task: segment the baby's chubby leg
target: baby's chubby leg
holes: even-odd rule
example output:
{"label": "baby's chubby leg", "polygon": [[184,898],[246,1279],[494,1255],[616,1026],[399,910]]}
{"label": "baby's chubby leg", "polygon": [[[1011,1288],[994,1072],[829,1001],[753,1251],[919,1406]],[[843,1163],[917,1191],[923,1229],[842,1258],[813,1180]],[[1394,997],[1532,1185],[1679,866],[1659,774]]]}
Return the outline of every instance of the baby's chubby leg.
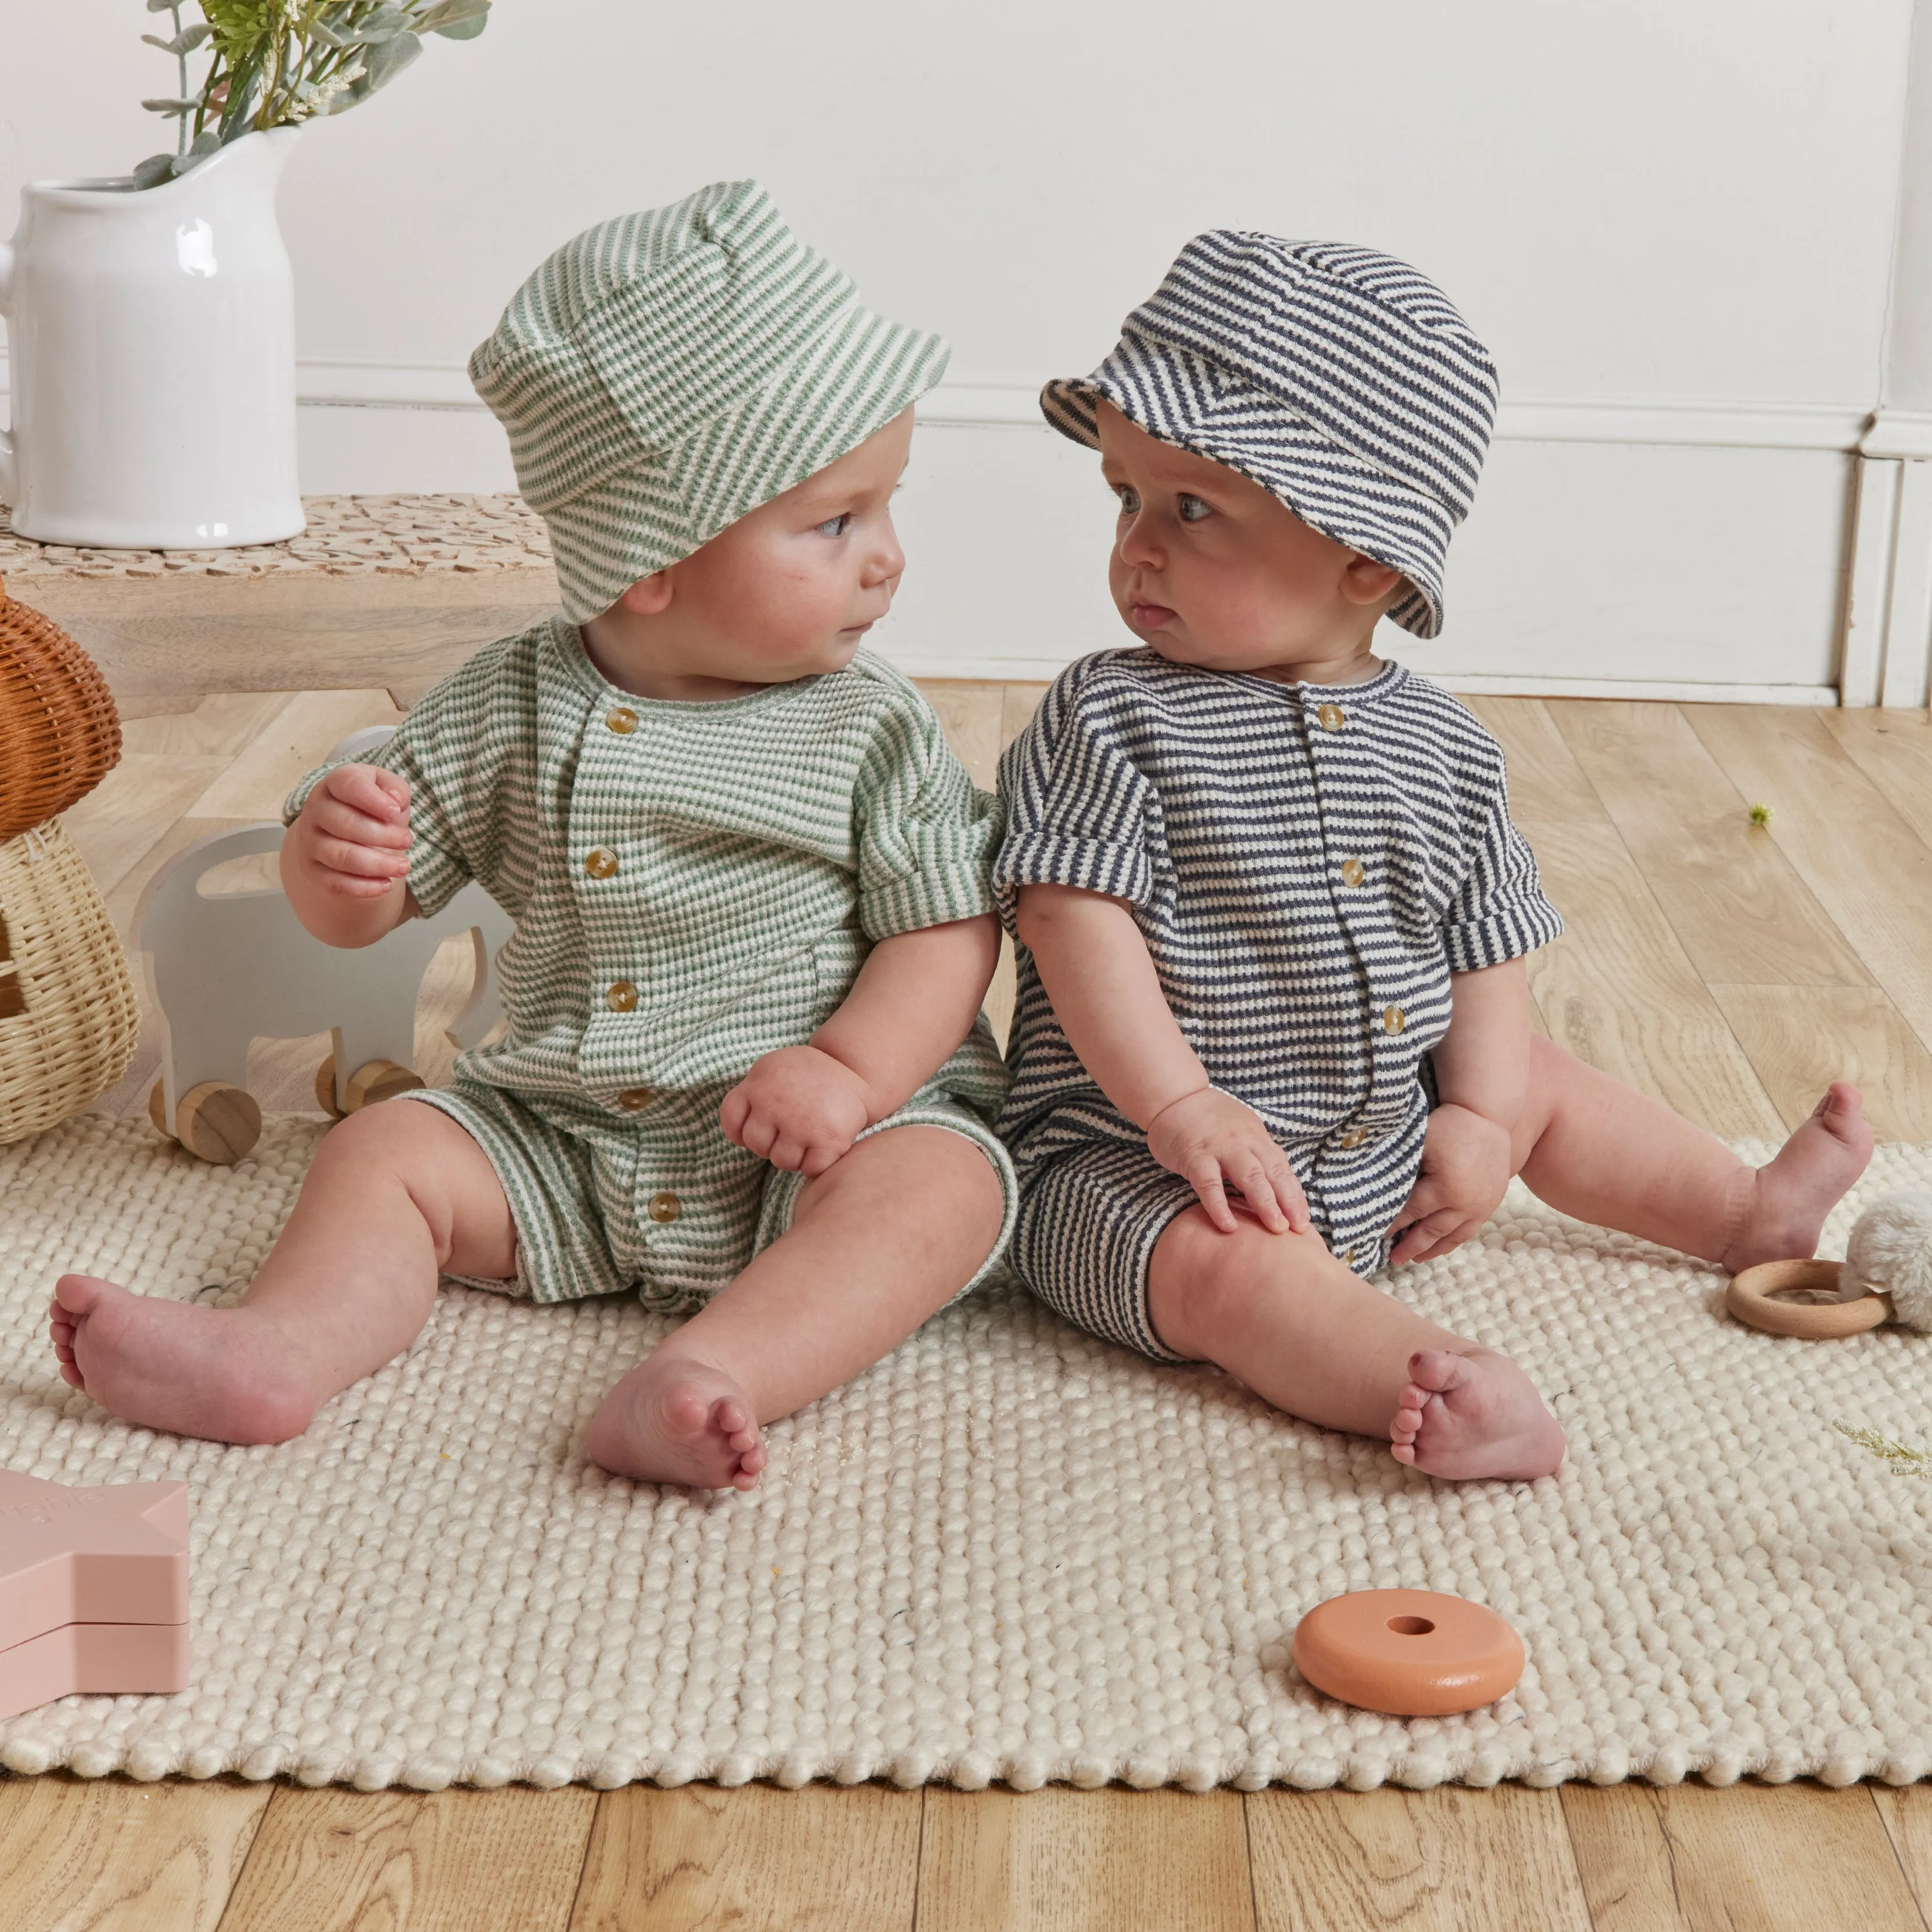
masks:
{"label": "baby's chubby leg", "polygon": [[1441,1478],[1526,1479],[1552,1473],[1562,1460],[1563,1434],[1523,1372],[1507,1358],[1453,1335],[1361,1280],[1331,1255],[1316,1234],[1272,1233],[1246,1216],[1232,1234],[1217,1230],[1198,1205],[1180,1214],[1161,1235],[1149,1267],[1149,1310],[1157,1334],[1177,1354],[1214,1362],[1276,1407],[1321,1426],[1390,1437],[1396,1459]]}
{"label": "baby's chubby leg", "polygon": [[843,1384],[888,1353],[973,1278],[998,1239],[1004,1210],[1000,1183],[984,1154],[964,1136],[939,1127],[908,1124],[861,1139],[802,1190],[791,1228],[614,1387],[593,1418],[586,1446],[590,1456],[612,1472],[638,1480],[750,1490],[765,1464],[757,1425],[788,1414]]}
{"label": "baby's chubby leg", "polygon": [[356,1112],[323,1138],[286,1226],[240,1304],[226,1310],[140,1296],[106,1281],[74,1274],[60,1278],[50,1311],[51,1336],[64,1379],[116,1414],[146,1426],[237,1444],[279,1442],[302,1432],[321,1403],[383,1365],[406,1347],[428,1318],[441,1271],[505,1280],[514,1274],[514,1224],[492,1166],[476,1142],[450,1116],[423,1104],[399,1100]]}
{"label": "baby's chubby leg", "polygon": [[1874,1145],[1857,1088],[1838,1081],[1767,1166],[1754,1169],[1719,1141],[1663,1106],[1538,1037],[1532,1042],[1528,1100],[1511,1150],[1516,1170],[1534,1194],[1562,1212],[1688,1252],[1735,1272],[1760,1262],[1812,1256],[1827,1214],[1866,1168]]}

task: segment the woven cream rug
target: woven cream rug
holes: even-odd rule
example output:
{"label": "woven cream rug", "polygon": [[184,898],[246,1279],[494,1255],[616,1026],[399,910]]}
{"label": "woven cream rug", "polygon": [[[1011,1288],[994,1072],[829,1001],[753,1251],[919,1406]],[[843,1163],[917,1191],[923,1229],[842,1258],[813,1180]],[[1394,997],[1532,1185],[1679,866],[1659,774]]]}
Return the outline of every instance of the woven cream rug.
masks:
{"label": "woven cream rug", "polygon": [[[0,1762],[13,1768],[406,1784],[806,1780],[1327,1786],[1757,1776],[1913,1780],[1932,1772],[1932,1484],[1900,1480],[1832,1429],[1838,1418],[1922,1443],[1932,1436],[1932,1338],[1891,1328],[1837,1343],[1772,1339],[1721,1317],[1720,1277],[1663,1252],[1561,1221],[1518,1194],[1477,1244],[1398,1278],[1403,1298],[1524,1364],[1569,1432],[1564,1471],[1534,1485],[1439,1484],[1398,1467],[1382,1447],[1292,1423],[1212,1372],[1160,1369],[1082,1337],[1014,1291],[994,1288],[940,1318],[860,1381],[771,1430],[772,1466],[754,1495],[710,1498],[616,1481],[584,1460],[581,1434],[602,1392],[664,1330],[623,1300],[542,1310],[450,1288],[418,1346],[280,1448],[228,1449],[128,1427],[57,1381],[43,1316],[54,1275],[78,1268],[177,1298],[232,1292],[246,1280],[291,1203],[319,1124],[272,1120],[257,1156],[232,1171],[199,1166],[136,1122],[88,1117],[0,1153],[0,1465],[71,1484],[184,1478],[193,1494],[196,1684],[177,1698],[70,1698],[0,1725]],[[1402,1723],[1348,1710],[1313,1694],[1288,1662],[1298,1616],[1338,1592],[1399,1585],[1458,1592],[1495,1606],[1522,1634],[1531,1660],[1516,1693],[1468,1718]],[[1885,1148],[1860,1194],[1932,1180],[1932,1149]]]}

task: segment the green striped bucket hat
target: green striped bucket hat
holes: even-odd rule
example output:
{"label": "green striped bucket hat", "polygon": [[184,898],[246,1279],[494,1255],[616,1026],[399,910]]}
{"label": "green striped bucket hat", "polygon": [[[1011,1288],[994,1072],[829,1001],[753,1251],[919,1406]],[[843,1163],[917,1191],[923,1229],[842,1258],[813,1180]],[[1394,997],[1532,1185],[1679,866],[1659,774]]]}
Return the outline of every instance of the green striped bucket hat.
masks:
{"label": "green striped bucket hat", "polygon": [[468,364],[474,387],[507,430],[520,490],[549,527],[566,616],[578,623],[608,608],[633,582],[689,554],[740,518],[836,460],[883,427],[941,380],[950,352],[941,338],[892,322],[862,307],[850,278],[796,238],[758,182],[713,183],[675,204],[600,223],[561,247],[530,276]]}

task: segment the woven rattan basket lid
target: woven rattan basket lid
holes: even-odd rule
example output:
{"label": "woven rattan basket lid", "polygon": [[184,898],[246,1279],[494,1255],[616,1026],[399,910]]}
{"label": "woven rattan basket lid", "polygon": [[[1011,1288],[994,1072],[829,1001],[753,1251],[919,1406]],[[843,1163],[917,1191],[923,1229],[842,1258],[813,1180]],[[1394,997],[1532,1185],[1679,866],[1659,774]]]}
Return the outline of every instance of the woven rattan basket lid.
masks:
{"label": "woven rattan basket lid", "polygon": [[111,693],[98,667],[76,642],[51,620],[8,596],[0,578],[0,841],[17,836],[69,808],[93,789],[120,759],[120,720]]}

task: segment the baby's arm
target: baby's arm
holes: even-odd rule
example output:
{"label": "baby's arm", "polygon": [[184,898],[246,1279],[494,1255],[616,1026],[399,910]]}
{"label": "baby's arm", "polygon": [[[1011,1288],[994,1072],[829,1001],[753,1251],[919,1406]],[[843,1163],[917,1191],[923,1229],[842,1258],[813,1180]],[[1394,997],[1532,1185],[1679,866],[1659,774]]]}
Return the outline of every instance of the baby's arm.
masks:
{"label": "baby's arm", "polygon": [[348,764],[334,768],[315,784],[284,840],[280,860],[282,882],[292,909],[306,929],[330,945],[352,948],[372,944],[418,911],[406,880],[410,863],[410,785],[398,774],[368,765]]}
{"label": "baby's arm", "polygon": [[766,1054],[725,1098],[719,1118],[727,1138],[780,1167],[815,1177],[837,1162],[864,1129],[900,1108],[968,1036],[985,997],[998,956],[998,928],[991,914],[890,935],[874,944],[844,1000],[808,1043]]}
{"label": "baby's arm", "polygon": [[1270,1232],[1306,1232],[1310,1222],[1305,1198],[1287,1161],[1258,1115],[1234,1096],[1216,1088],[1172,1016],[1140,932],[1123,901],[1080,889],[1031,883],[1019,888],[1016,924],[1071,1046],[1109,1101],[1148,1136],[1149,1150],[1162,1165],[1190,1182],[1215,1226],[1232,1233],[1239,1224],[1226,1196],[1231,1184]]}
{"label": "baby's arm", "polygon": [[1430,1118],[1420,1175],[1394,1226],[1402,1234],[1390,1257],[1396,1263],[1418,1260],[1453,1249],[1480,1228],[1501,1202],[1513,1171],[1512,1138],[1526,1103],[1529,1081],[1532,1034],[1526,964],[1520,956],[1492,967],[1451,974],[1452,1016],[1450,1028],[1432,1051],[1439,1103]]}

